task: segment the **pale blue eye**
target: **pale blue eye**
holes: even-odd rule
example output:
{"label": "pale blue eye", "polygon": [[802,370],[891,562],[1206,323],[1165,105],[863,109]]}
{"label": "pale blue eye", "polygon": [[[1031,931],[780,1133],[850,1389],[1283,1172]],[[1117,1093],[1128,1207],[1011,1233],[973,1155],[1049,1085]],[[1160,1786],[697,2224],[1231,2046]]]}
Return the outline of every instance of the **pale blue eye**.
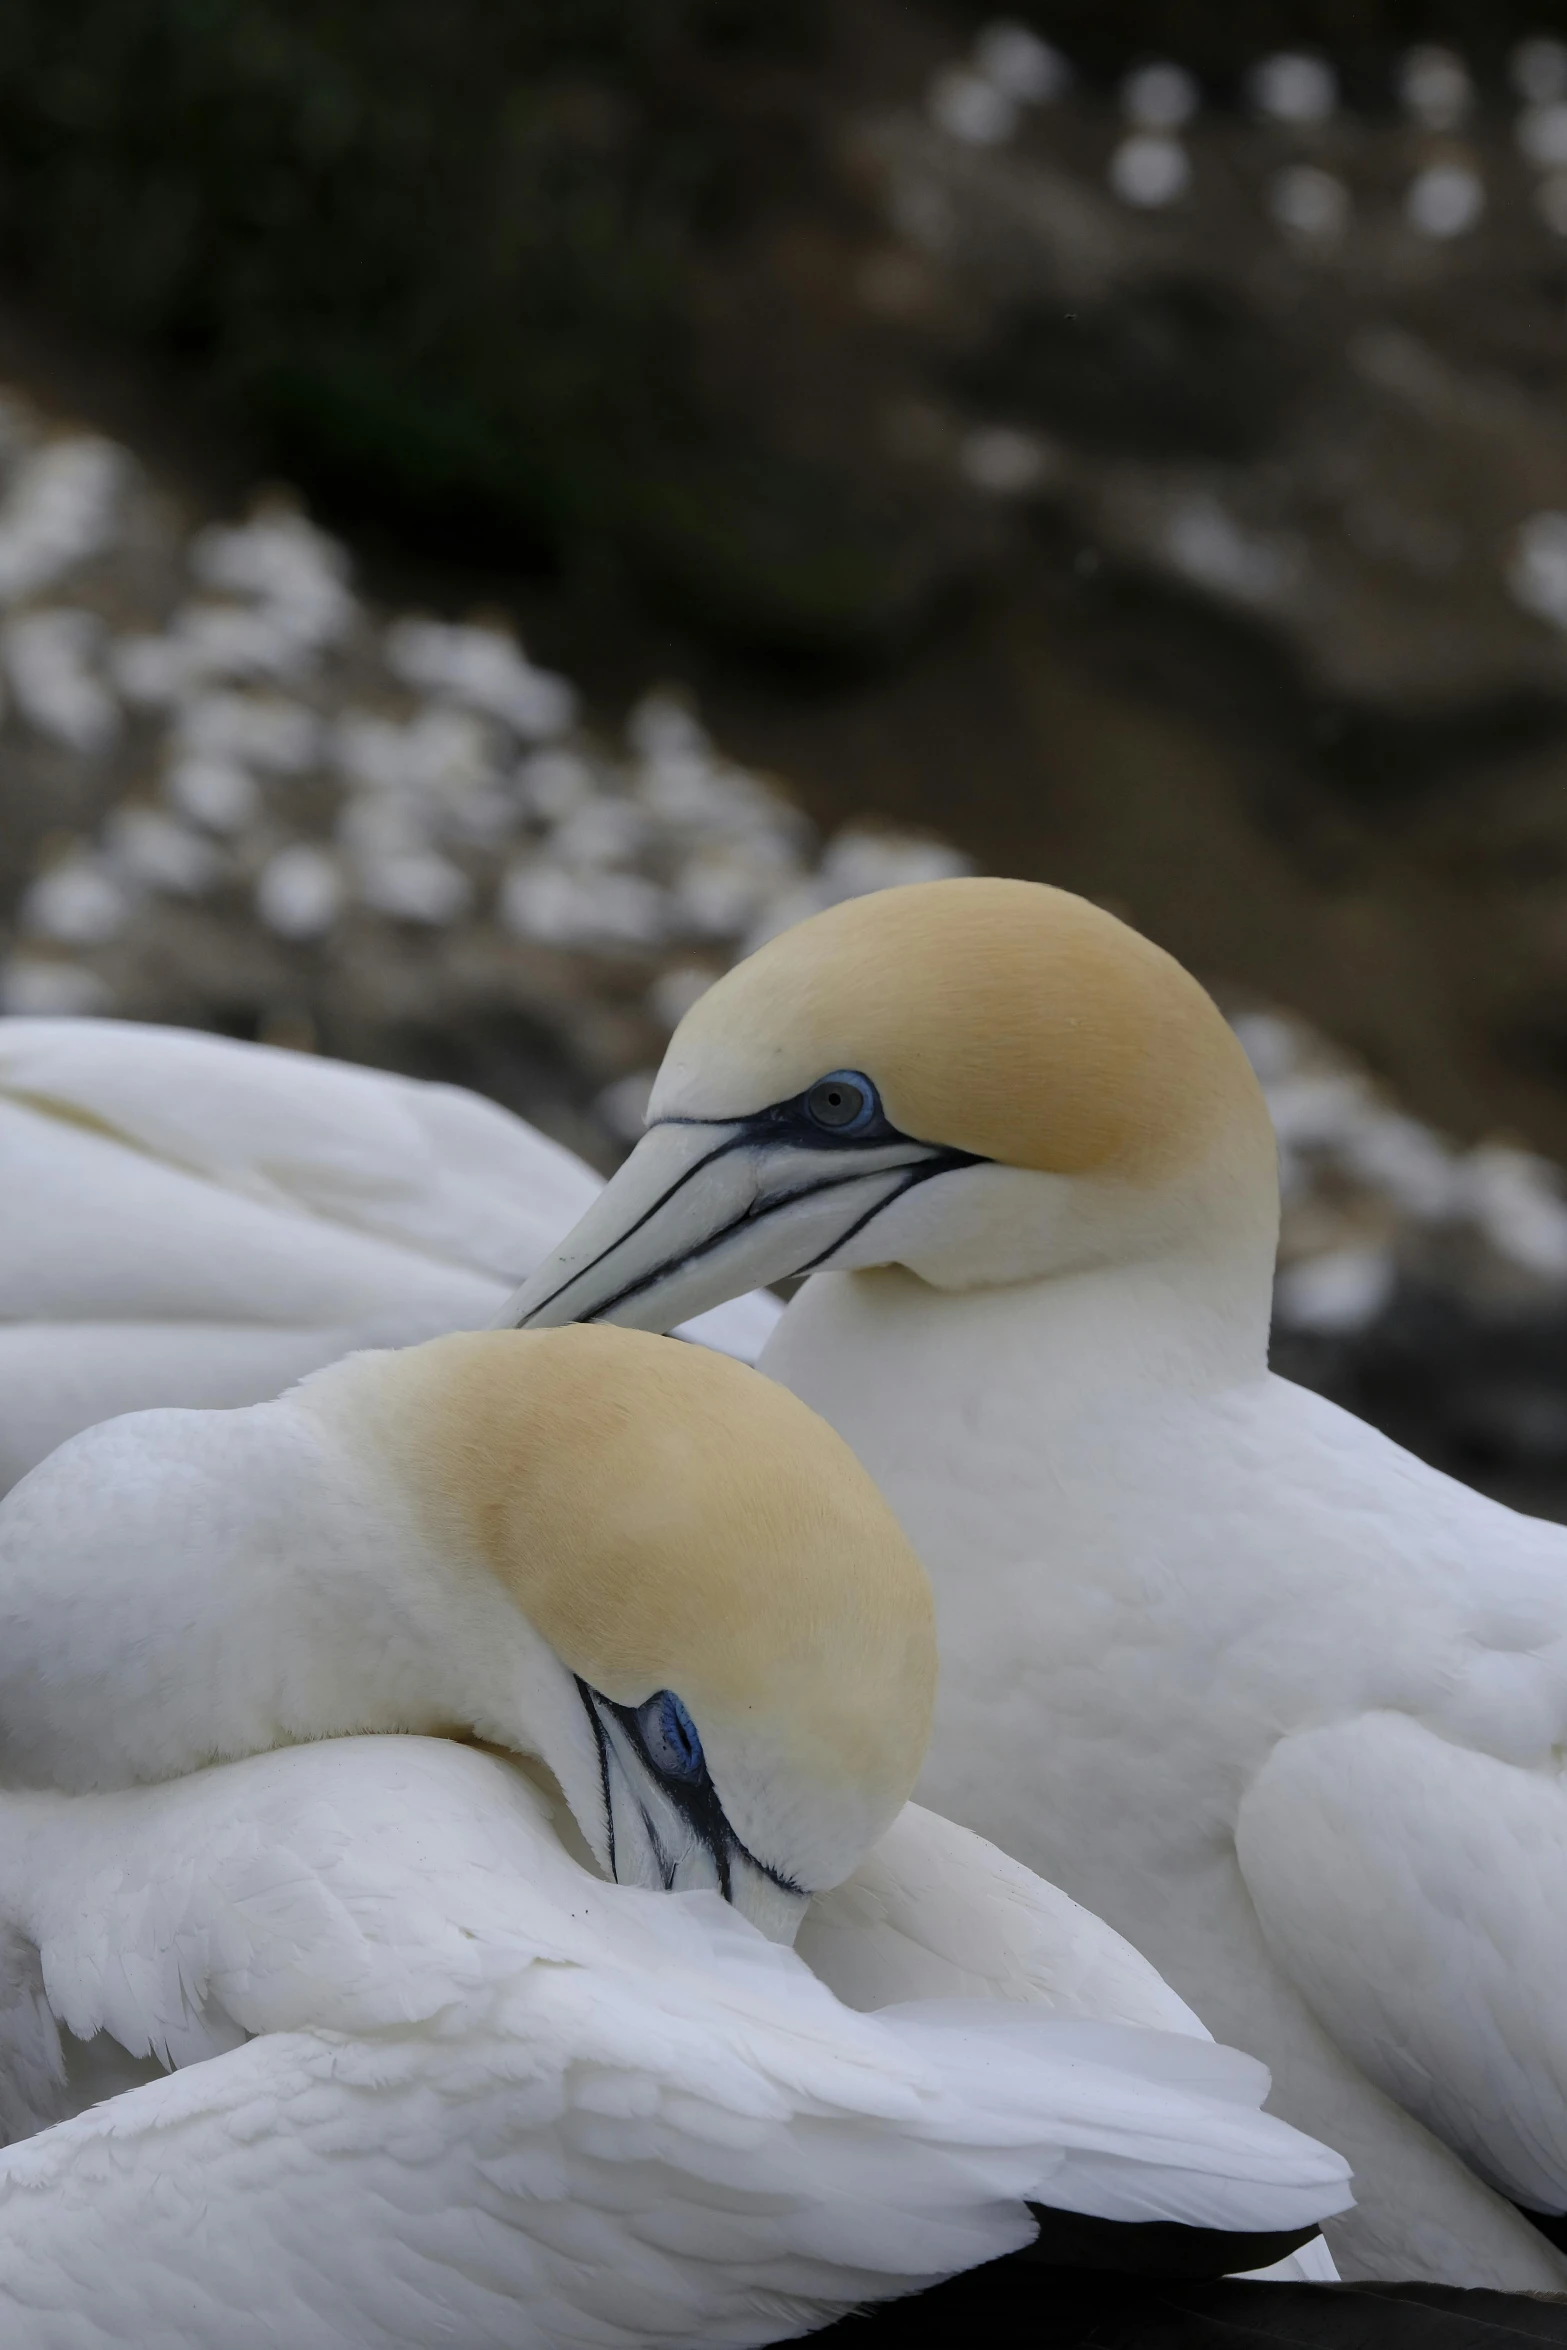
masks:
{"label": "pale blue eye", "polygon": [[639,1710],[638,1718],[646,1751],[655,1768],[667,1776],[689,1780],[700,1776],[704,1765],[701,1739],[684,1705],[674,1692],[666,1690],[655,1693]]}
{"label": "pale blue eye", "polygon": [[818,1080],[804,1095],[805,1114],[818,1126],[832,1133],[855,1134],[869,1126],[879,1113],[879,1103],[874,1086],[861,1072],[836,1071]]}

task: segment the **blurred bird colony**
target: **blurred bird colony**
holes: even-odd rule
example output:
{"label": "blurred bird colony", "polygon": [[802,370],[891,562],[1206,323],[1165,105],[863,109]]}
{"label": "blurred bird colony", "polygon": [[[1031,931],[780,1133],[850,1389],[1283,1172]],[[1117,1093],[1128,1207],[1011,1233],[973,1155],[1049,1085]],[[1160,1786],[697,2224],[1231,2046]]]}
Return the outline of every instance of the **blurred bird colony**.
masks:
{"label": "blurred bird colony", "polygon": [[[573,682],[534,664],[504,616],[457,622],[377,609],[355,594],[349,551],[278,494],[240,521],[192,526],[129,450],[41,413],[17,392],[0,404],[0,657],[8,757],[30,760],[55,812],[15,906],[0,970],[0,1004],[13,1015],[115,1015],[209,1026],[477,1084],[606,1166],[638,1133],[654,1069],[678,1018],[731,962],[786,925],[860,892],[967,871],[966,855],[939,837],[851,820],[823,840],[783,784],[729,759],[678,687],[646,692],[613,735],[585,714]],[[1286,1364],[1331,1386],[1370,1333],[1433,1353],[1432,1312],[1456,1351],[1483,1326],[1554,1326],[1567,1291],[1567,1198],[1555,1167],[1507,1141],[1461,1148],[1408,1115],[1298,1018],[1237,996],[1230,1008],[1271,1100],[1281,1142],[1285,1211],[1277,1322]],[[1246,106],[1270,142],[1258,194],[1270,231],[1298,256],[1336,253],[1391,206],[1404,233],[1441,247],[1473,234],[1496,201],[1495,171],[1471,136],[1476,92],[1458,55],[1426,45],[1402,57],[1394,92],[1409,134],[1402,185],[1358,189],[1333,67],[1305,52],[1262,57],[1246,79]],[[884,132],[890,206],[911,246],[951,251],[955,216],[944,188],[966,152],[1003,150],[1073,90],[1072,64],[1025,25],[996,20],[930,81],[923,122]],[[1096,545],[1139,547],[1202,596],[1279,612],[1310,597],[1311,548],[1292,527],[1233,510],[1217,486],[1108,466],[1078,485]],[[1182,64],[1152,61],[1128,74],[1102,138],[1103,189],[1127,215],[1156,215],[1185,199],[1200,168],[1201,87]],[[1511,170],[1545,232],[1567,240],[1567,45],[1537,37],[1512,53]],[[1496,554],[1497,592],[1530,621],[1567,631],[1567,506],[1526,513]],[[1051,440],[1001,413],[958,436],[954,464],[970,488],[1003,503],[1058,480],[1065,459]],[[1473,1409],[1508,1419],[1496,1441],[1518,1457],[1567,1455],[1567,1368],[1556,1360]],[[1422,364],[1391,328],[1360,352],[1369,378]]]}

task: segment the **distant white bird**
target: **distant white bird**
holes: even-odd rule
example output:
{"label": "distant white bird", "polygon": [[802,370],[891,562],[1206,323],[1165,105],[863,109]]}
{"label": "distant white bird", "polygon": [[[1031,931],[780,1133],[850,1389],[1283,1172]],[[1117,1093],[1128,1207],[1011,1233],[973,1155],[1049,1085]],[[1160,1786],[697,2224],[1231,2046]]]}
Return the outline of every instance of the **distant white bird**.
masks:
{"label": "distant white bird", "polygon": [[[114,1795],[0,1797],[0,1924],[6,1961],[0,2025],[13,2130],[165,2062],[191,2068],[120,2092],[0,2155],[0,2325],[27,2350],[381,2350],[772,2342],[1030,2242],[1039,2204],[1109,2220],[1293,2231],[1345,2198],[1343,2164],[1258,2108],[1263,2069],[1200,2036],[1150,1970],[1098,1928],[1110,1980],[1103,2012],[1153,2016],[1153,2030],[1015,2003],[944,2000],[858,2015],[806,1966],[705,1893],[681,1898],[604,1883],[572,1857],[563,1807],[504,1760],[438,1740],[328,1740]],[[999,1855],[933,1821],[944,1882],[971,1880],[982,1909]],[[924,1844],[925,1815],[908,1813],[864,1898],[885,1903]],[[971,1983],[1009,1937],[1015,1960],[1031,1921],[1011,1871],[1004,1932],[981,1930]],[[856,1970],[862,1992],[879,1956],[872,1924]],[[1047,1903],[1034,1938],[1064,1939]]]}
{"label": "distant white bird", "polygon": [[577,1316],[657,1327],[757,1282],[812,1271],[761,1361],[843,1432],[899,1513],[936,1586],[942,1680],[925,1795],[1085,1901],[1135,1942],[1217,2030],[1271,2065],[1280,2112],[1344,2149],[1356,2168],[1357,2209],[1328,2233],[1354,2273],[1559,2291],[1567,2263],[1513,2202],[1553,2220],[1567,2209],[1567,2034],[1557,1984],[1567,1918],[1567,1531],[1518,1516],[1439,1475],[1348,1414],[1267,1372],[1278,1205],[1274,1140],[1261,1094],[1236,1039],[1197,983],[1149,942],[1085,902],[1026,882],[959,879],[862,898],[781,935],[717,983],[677,1029],[650,1102],[650,1131],[575,1232],[522,1289],[512,1311],[537,1326]]}
{"label": "distant white bird", "polygon": [[[593,1201],[601,1179],[570,1153],[493,1104],[464,1091],[196,1033],[107,1020],[0,1019],[0,1491],[77,1429],[118,1413],[156,1404],[237,1405],[261,1399],[357,1346],[410,1344],[446,1330],[490,1323],[513,1285]],[[690,1334],[747,1359],[755,1355],[778,1314],[774,1300],[759,1298],[723,1309]]]}

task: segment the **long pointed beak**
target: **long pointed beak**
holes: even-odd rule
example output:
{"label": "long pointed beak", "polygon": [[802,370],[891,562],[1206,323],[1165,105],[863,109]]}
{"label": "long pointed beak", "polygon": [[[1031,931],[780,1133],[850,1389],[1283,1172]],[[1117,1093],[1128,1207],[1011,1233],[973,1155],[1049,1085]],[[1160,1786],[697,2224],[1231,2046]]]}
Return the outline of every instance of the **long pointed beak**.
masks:
{"label": "long pointed beak", "polygon": [[501,1318],[506,1325],[542,1328],[592,1319],[662,1332],[744,1291],[824,1266],[889,1203],[914,1184],[961,1160],[961,1155],[903,1137],[857,1149],[819,1149],[782,1138],[761,1119],[718,1122],[672,1121],[652,1127],[567,1238],[519,1288]]}

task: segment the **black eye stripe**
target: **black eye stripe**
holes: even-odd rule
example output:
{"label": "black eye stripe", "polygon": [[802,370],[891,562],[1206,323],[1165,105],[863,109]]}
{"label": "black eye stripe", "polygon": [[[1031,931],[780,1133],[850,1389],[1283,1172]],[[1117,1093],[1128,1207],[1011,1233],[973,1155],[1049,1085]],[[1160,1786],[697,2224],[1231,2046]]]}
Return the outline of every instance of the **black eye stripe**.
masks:
{"label": "black eye stripe", "polygon": [[[616,1876],[610,1755],[601,1713],[614,1719],[645,1766],[661,1785],[668,1799],[712,1856],[722,1898],[732,1900],[732,1867],[737,1856],[782,1891],[804,1898],[805,1889],[753,1853],[729,1824],[700,1752],[694,1773],[677,1775],[665,1770],[649,1751],[642,1720],[650,1705],[670,1692],[661,1692],[641,1707],[621,1706],[575,1674],[574,1682],[592,1727],[598,1756],[611,1876]],[[662,1844],[647,1821],[656,1856],[663,1862]]]}
{"label": "black eye stripe", "polygon": [[[754,1111],[667,1114],[653,1121],[648,1132],[681,1127],[730,1129],[701,1160],[683,1170],[630,1230],[640,1229],[679,1191],[716,1161],[768,1139],[810,1149],[873,1148],[923,1142],[890,1123],[874,1083],[863,1071],[828,1071],[799,1094]],[[818,1098],[830,1089],[851,1088],[861,1097],[847,1124],[822,1120]],[[965,1164],[973,1154],[962,1154]]]}
{"label": "black eye stripe", "polygon": [[827,1072],[796,1097],[770,1107],[747,1122],[754,1128],[768,1128],[790,1141],[810,1148],[869,1147],[911,1140],[888,1122],[874,1082],[861,1071],[837,1070]]}

